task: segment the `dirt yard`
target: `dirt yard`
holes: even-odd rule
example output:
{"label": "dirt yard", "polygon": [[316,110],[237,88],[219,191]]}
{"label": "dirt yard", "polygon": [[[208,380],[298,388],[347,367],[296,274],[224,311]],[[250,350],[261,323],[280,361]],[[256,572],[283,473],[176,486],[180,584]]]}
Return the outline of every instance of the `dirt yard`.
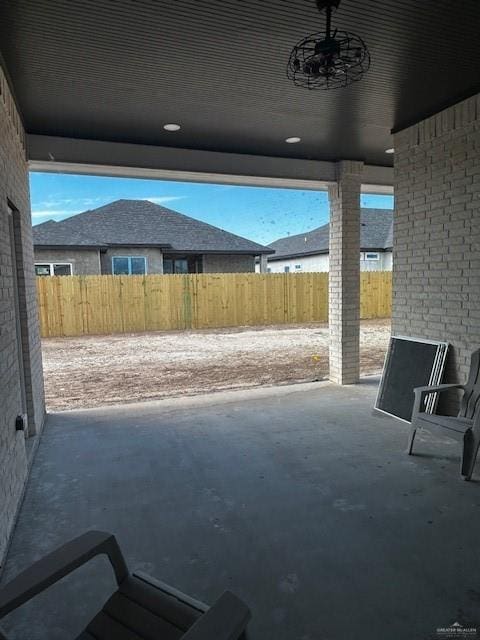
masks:
{"label": "dirt yard", "polygon": [[[328,326],[324,324],[299,324],[278,326],[172,332],[156,332],[136,334],[44,339],[42,342],[47,404],[49,410],[54,411],[144,400],[263,385],[273,385],[322,379],[328,375]],[[390,320],[362,321],[361,334],[361,367],[363,375],[381,371],[390,332]]]}

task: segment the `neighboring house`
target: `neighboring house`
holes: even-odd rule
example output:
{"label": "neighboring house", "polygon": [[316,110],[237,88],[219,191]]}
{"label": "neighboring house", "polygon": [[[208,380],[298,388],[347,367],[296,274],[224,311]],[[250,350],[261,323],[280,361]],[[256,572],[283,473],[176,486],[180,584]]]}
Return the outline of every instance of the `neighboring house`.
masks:
{"label": "neighboring house", "polygon": [[[282,238],[268,245],[276,253],[267,257],[267,270],[272,273],[285,272],[329,272],[329,223],[309,232]],[[360,259],[361,271],[392,270],[393,216],[393,210],[361,208]],[[261,270],[258,263],[255,270]]]}
{"label": "neighboring house", "polygon": [[33,227],[35,268],[37,275],[71,275],[169,273],[253,272],[257,256],[273,253],[272,249],[148,201],[122,199],[96,209],[87,211],[58,222],[51,220]]}

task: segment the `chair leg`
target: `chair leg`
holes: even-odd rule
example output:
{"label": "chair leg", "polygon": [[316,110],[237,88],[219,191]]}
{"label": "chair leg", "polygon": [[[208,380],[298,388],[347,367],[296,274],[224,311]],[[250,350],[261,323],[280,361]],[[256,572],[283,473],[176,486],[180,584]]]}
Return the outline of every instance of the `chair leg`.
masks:
{"label": "chair leg", "polygon": [[417,428],[416,427],[412,425],[411,428],[408,441],[407,450],[408,455],[412,455],[412,451],[415,437]]}
{"label": "chair leg", "polygon": [[465,432],[461,468],[461,474],[466,481],[471,480],[480,444],[480,436],[473,433],[470,429]]}

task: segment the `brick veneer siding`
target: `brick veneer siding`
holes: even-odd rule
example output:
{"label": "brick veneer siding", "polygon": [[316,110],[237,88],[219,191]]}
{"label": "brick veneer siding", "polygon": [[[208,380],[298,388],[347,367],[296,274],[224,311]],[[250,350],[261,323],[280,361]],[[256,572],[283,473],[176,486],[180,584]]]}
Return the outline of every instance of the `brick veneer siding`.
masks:
{"label": "brick veneer siding", "polygon": [[34,253],[35,263],[72,263],[72,275],[100,275],[100,253],[98,249],[81,250],[71,249],[58,249],[52,250],[35,248]]}
{"label": "brick veneer siding", "polygon": [[205,254],[203,257],[203,273],[236,273],[255,272],[255,256],[247,255],[223,254]]}
{"label": "brick veneer siding", "polygon": [[[37,315],[28,176],[23,129],[4,75],[0,66],[0,408],[0,564],[3,559],[27,477],[28,466],[24,432],[15,430],[15,416],[27,410],[30,434],[39,433],[45,415],[41,353]],[[17,319],[21,327],[26,406],[22,406],[19,358],[17,343]],[[18,210],[13,223],[15,227],[16,236],[17,265],[12,264],[12,249],[10,239],[10,223],[9,202]],[[20,318],[17,318],[14,291],[14,268],[18,282]]]}
{"label": "brick veneer siding", "polygon": [[[392,327],[393,333],[447,341],[451,343],[445,379],[450,382],[464,381],[468,372],[471,352],[480,345],[480,95],[466,100],[394,135],[395,157],[394,181],[395,197],[393,272],[393,306]],[[451,397],[447,403],[450,409],[455,409]]]}
{"label": "brick veneer siding", "polygon": [[359,162],[343,161],[337,165],[337,182],[329,187],[330,214],[329,239],[329,376],[332,381],[339,384],[353,384],[359,380],[359,345],[360,309],[360,192],[363,163]]}

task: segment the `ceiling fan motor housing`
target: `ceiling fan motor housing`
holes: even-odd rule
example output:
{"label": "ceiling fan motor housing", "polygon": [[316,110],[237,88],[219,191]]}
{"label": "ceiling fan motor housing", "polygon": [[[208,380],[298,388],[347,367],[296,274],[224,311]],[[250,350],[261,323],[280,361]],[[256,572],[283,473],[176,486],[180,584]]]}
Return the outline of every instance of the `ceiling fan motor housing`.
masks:
{"label": "ceiling fan motor housing", "polygon": [[316,0],[317,7],[320,12],[325,11],[326,15],[325,30],[305,37],[296,44],[291,52],[287,67],[287,77],[293,81],[295,85],[310,89],[319,89],[326,90],[344,87],[361,79],[370,67],[370,55],[368,49],[362,39],[355,34],[334,29],[332,34],[331,17],[332,11],[339,6],[341,0]]}
{"label": "ceiling fan motor housing", "polygon": [[337,9],[340,3],[340,0],[316,0],[316,4],[319,11],[321,12],[328,7]]}

